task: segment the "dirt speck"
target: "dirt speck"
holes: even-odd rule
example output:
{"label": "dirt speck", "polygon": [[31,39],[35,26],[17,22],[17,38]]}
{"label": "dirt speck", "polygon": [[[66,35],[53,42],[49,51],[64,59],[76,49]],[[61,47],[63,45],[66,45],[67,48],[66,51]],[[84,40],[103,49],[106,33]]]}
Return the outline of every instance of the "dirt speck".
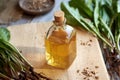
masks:
{"label": "dirt speck", "polygon": [[75,71],[78,73],[81,71],[79,70]]}
{"label": "dirt speck", "polygon": [[92,42],[91,38],[90,41],[91,42]]}
{"label": "dirt speck", "polygon": [[99,68],[99,66],[95,66],[95,68]]}
{"label": "dirt speck", "polygon": [[[99,80],[99,76],[96,76],[97,74],[96,70],[93,70],[91,68],[87,67],[83,69],[81,73],[84,77],[83,76],[83,80],[88,80],[92,79],[95,80]],[[96,69],[96,65],[95,68]],[[98,66],[97,67],[98,69]]]}

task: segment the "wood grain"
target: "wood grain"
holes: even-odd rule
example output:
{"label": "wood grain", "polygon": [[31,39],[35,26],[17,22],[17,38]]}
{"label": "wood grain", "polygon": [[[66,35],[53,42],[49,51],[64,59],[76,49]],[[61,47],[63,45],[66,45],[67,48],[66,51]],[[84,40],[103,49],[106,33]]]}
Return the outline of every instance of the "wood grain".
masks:
{"label": "wood grain", "polygon": [[0,4],[1,3],[3,5],[0,6],[1,10],[0,15],[0,24],[7,24],[11,22],[17,21],[17,20],[21,19],[22,15],[23,15],[23,11],[19,8],[18,4],[18,0],[1,0]]}
{"label": "wood grain", "polygon": [[[36,72],[43,73],[47,76],[53,79],[54,80],[86,80],[88,79],[83,79],[87,76],[83,74],[85,68],[89,72],[94,71],[95,73],[96,74],[91,77],[86,77],[90,80],[110,80],[105,66],[102,54],[100,49],[99,44],[97,40],[94,36],[87,32],[82,30],[77,30],[77,56],[73,63],[72,64],[67,70],[63,70],[52,67],[48,65],[47,64],[45,58],[45,50],[44,41],[44,37],[47,31],[51,25],[53,23],[49,22],[44,22],[46,23],[34,23],[21,25],[11,26],[7,28],[11,31],[11,43],[15,45],[22,53],[30,63],[34,66]],[[98,78],[99,79],[95,79],[96,75]]]}

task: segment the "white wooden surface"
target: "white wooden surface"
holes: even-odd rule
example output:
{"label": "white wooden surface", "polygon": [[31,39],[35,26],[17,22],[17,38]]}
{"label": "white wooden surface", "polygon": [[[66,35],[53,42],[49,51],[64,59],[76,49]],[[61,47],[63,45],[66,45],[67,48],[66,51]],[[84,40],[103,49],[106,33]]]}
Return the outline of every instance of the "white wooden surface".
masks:
{"label": "white wooden surface", "polygon": [[[34,23],[21,25],[11,26],[7,28],[11,31],[11,43],[15,45],[22,53],[27,59],[35,68],[35,71],[44,73],[47,76],[53,79],[54,80],[88,80],[88,79],[84,79],[86,76],[82,73],[86,67],[88,72],[95,71],[95,75],[91,77],[87,77],[90,80],[109,80],[109,78],[104,62],[102,55],[97,39],[93,36],[91,35],[87,32],[81,30],[77,30],[77,56],[75,60],[69,68],[70,69],[65,70],[57,69],[50,66],[46,64],[45,56],[44,37],[46,32],[51,25],[51,22],[46,22],[42,23]],[[96,79],[95,78],[96,76],[100,78]],[[98,68],[95,67],[98,66]]]}

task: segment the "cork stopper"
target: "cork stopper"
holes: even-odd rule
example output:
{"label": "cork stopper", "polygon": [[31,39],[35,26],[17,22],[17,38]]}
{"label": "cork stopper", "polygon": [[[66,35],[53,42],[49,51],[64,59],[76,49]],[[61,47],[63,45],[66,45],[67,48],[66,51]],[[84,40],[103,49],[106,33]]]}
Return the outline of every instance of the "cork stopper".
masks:
{"label": "cork stopper", "polygon": [[64,12],[62,11],[56,11],[54,15],[55,22],[60,22],[61,24],[64,20]]}

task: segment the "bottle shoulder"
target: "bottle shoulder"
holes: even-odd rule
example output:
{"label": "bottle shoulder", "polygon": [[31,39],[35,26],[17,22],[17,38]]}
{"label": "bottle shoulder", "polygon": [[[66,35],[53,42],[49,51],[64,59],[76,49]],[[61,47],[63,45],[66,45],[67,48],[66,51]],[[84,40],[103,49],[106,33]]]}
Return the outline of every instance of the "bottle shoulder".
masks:
{"label": "bottle shoulder", "polygon": [[73,31],[77,31],[71,26],[66,24],[66,25],[59,26],[53,25],[49,28],[49,31],[57,31],[61,30],[68,33],[69,34]]}
{"label": "bottle shoulder", "polygon": [[55,38],[53,39],[65,40],[69,40],[72,36],[76,35],[76,32],[74,28],[69,25],[59,26],[52,25],[49,29],[46,36],[47,39],[51,39]]}

